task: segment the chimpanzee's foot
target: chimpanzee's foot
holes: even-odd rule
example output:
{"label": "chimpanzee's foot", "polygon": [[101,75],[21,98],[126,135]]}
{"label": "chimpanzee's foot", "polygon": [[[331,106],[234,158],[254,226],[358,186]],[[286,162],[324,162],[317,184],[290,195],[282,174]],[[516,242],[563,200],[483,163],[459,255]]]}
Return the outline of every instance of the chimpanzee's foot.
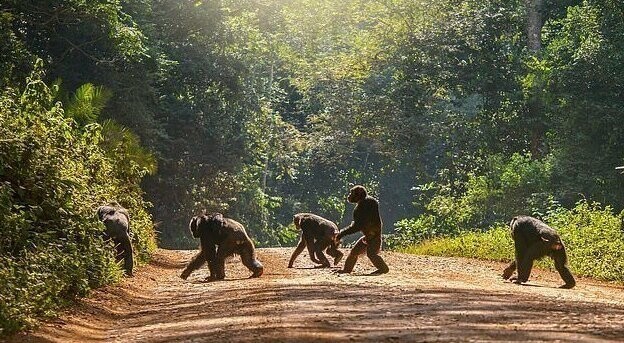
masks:
{"label": "chimpanzee's foot", "polygon": [[512,283],[519,285],[521,285],[529,281],[527,280],[523,280],[515,278],[513,278],[509,280],[513,282]]}
{"label": "chimpanzee's foot", "polygon": [[385,274],[389,272],[389,269],[379,269],[375,271],[368,274],[368,275],[373,276],[381,275]]}
{"label": "chimpanzee's foot", "polygon": [[316,269],[330,268],[331,266],[328,264],[320,264],[322,265],[317,265],[313,267]]}
{"label": "chimpanzee's foot", "polygon": [[262,274],[263,276],[264,269],[262,268],[260,269],[255,271],[250,277],[251,278],[257,278],[261,276]]}
{"label": "chimpanzee's foot", "polygon": [[180,279],[181,278],[184,280],[186,280],[190,275],[192,273],[186,270],[184,270],[180,275]]}
{"label": "chimpanzee's foot", "polygon": [[513,270],[505,269],[502,274],[502,278],[506,280],[510,279],[513,274]]}
{"label": "chimpanzee's foot", "polygon": [[571,289],[575,287],[575,284],[565,284],[561,286],[558,288],[565,289]]}
{"label": "chimpanzee's foot", "polygon": [[340,274],[350,274],[351,272],[352,271],[348,271],[346,270],[343,269],[335,271],[335,273]]}
{"label": "chimpanzee's foot", "polygon": [[334,259],[334,266],[336,266],[342,259],[344,255],[343,254],[336,256]]}

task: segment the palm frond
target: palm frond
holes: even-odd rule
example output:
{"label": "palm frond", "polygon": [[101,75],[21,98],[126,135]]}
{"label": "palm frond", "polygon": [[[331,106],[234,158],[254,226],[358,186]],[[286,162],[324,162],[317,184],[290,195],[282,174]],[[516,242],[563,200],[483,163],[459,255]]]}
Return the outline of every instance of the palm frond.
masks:
{"label": "palm frond", "polygon": [[102,111],[112,96],[112,92],[104,87],[102,86],[95,86],[89,82],[79,87],[74,93],[66,107],[66,115],[74,119],[82,125],[95,122]]}

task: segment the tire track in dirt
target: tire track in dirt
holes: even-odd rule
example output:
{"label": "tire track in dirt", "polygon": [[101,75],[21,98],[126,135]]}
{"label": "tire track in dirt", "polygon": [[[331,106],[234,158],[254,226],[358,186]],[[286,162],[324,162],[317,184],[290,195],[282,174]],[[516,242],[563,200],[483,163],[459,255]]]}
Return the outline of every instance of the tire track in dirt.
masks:
{"label": "tire track in dirt", "polygon": [[209,271],[204,267],[184,282],[177,276],[184,264],[195,252],[159,250],[150,264],[138,269],[136,277],[124,280],[121,284],[94,291],[92,295],[61,315],[59,319],[48,322],[36,331],[11,337],[8,342],[278,342],[341,342],[360,341],[383,342],[407,341],[420,342],[454,341],[527,341],[531,342],[558,341],[622,341],[624,337],[624,295],[620,287],[581,278],[573,291],[554,288],[561,283],[556,274],[544,271],[534,273],[530,286],[518,286],[502,281],[499,277],[503,264],[465,259],[418,256],[384,252],[384,256],[391,267],[391,273],[381,276],[365,276],[372,268],[364,257],[352,275],[336,275],[331,270],[309,268],[313,265],[302,255],[293,269],[286,268],[291,249],[258,249],[259,258],[265,266],[266,273],[260,279],[246,279],[250,274],[235,257],[226,265],[227,279],[221,282],[203,282]]}

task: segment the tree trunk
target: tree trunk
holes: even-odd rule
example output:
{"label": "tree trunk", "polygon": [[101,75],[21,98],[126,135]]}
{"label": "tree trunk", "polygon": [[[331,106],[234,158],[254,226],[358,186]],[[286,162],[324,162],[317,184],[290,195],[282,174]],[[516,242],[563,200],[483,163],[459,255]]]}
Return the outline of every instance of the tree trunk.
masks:
{"label": "tree trunk", "polygon": [[[527,48],[533,56],[539,57],[542,49],[542,28],[544,23],[543,0],[525,0],[527,15],[526,21],[527,41]],[[542,157],[547,149],[544,146],[544,140],[545,130],[543,120],[543,107],[539,98],[533,95],[533,99],[528,99],[528,114],[532,119],[532,124],[530,130],[530,150],[534,159]]]}
{"label": "tree trunk", "polygon": [[541,35],[542,27],[544,23],[543,18],[543,0],[526,0],[527,16],[527,35],[528,47],[530,51],[534,54],[539,54],[542,47],[542,42]]}
{"label": "tree trunk", "polygon": [[[269,170],[269,158],[270,140],[272,135],[273,127],[273,119],[271,119],[270,125],[268,133],[269,144],[268,144],[265,158],[264,163],[264,167],[261,186],[262,191],[266,193],[267,182]],[[274,72],[274,59],[272,59],[271,62],[269,80],[268,84],[269,88],[268,92],[269,94],[269,102],[272,102],[273,91],[272,86],[273,88]],[[272,109],[272,103],[271,106]]]}

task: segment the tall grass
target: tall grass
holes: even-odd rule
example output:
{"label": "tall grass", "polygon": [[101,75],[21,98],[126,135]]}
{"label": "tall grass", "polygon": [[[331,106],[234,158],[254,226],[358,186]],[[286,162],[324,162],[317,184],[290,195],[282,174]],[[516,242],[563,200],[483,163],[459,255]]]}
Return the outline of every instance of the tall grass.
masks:
{"label": "tall grass", "polygon": [[[548,215],[545,221],[559,232],[566,246],[571,270],[577,275],[592,277],[597,279],[611,281],[624,281],[624,237],[622,231],[621,217],[613,213],[612,209],[595,203],[590,204],[582,200],[572,209],[559,208]],[[513,244],[507,225],[497,225],[484,232],[464,232],[455,237],[443,237],[431,239],[399,249],[408,253],[426,255],[464,257],[501,261],[511,261],[514,255]],[[552,268],[552,262],[547,258],[537,264],[542,268]]]}

